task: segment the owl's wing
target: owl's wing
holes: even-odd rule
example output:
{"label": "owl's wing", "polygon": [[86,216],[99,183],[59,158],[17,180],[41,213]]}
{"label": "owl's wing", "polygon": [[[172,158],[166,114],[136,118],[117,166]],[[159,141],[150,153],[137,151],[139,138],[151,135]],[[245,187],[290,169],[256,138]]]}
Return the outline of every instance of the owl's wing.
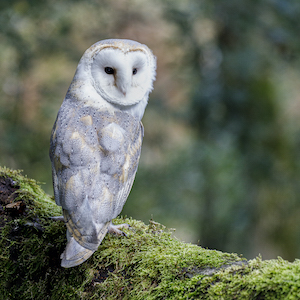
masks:
{"label": "owl's wing", "polygon": [[86,110],[82,112],[63,113],[63,118],[58,116],[52,135],[50,155],[54,170],[53,180],[56,202],[62,206],[67,228],[73,238],[83,247],[95,251],[98,247],[107,232],[107,228],[110,223],[121,211],[131,189],[137,168],[143,134],[143,130],[140,122],[120,122],[120,118],[107,114],[98,115]]}
{"label": "owl's wing", "polygon": [[120,214],[123,207],[127,199],[132,187],[138,166],[141,150],[142,142],[144,134],[144,130],[143,126],[140,121],[138,125],[135,129],[135,132],[132,132],[131,136],[133,137],[132,141],[129,143],[127,152],[125,154],[125,160],[122,166],[122,172],[118,179],[121,184],[121,188],[119,190],[117,194],[116,201],[116,207],[114,213],[113,218],[115,218]]}

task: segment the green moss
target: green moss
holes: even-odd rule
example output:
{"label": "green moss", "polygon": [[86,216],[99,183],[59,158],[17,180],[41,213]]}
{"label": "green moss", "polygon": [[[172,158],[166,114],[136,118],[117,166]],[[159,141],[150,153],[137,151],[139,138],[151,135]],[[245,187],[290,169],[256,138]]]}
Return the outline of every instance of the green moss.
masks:
{"label": "green moss", "polygon": [[54,221],[48,217],[60,214],[60,208],[56,206],[53,199],[44,193],[35,181],[22,176],[20,172],[1,168],[0,176],[10,177],[19,187],[15,201],[23,200],[26,204],[26,210],[20,215],[12,217],[4,211],[1,215],[6,220],[2,223],[0,245],[2,250],[0,256],[0,299],[167,299],[300,299],[300,261],[290,263],[281,259],[264,261],[259,258],[247,261],[236,254],[231,254],[205,249],[195,245],[182,243],[171,236],[170,232],[162,225],[152,221],[147,226],[142,222],[128,218],[117,218],[115,224],[126,222],[132,226],[126,230],[128,237],[118,237],[107,235],[99,248],[90,259],[81,265],[70,269],[61,269],[59,256],[66,244],[65,225],[59,221]]}
{"label": "green moss", "polygon": [[[280,258],[276,260],[262,261],[259,257],[250,261],[242,267],[232,267],[221,271],[209,277],[205,277],[202,281],[198,283],[198,289],[188,295],[191,297],[202,298],[203,292],[207,287],[207,295],[202,299],[288,299],[300,299],[300,271],[299,273],[300,264],[298,260],[293,263],[290,263]],[[195,276],[192,281],[200,279]]]}
{"label": "green moss", "polygon": [[19,186],[18,195],[15,201],[24,200],[31,209],[29,211],[43,218],[51,216],[56,216],[61,214],[61,208],[56,205],[54,199],[45,193],[34,179],[27,178],[21,174],[22,170],[12,170],[5,167],[0,167],[0,177],[10,178],[14,181],[16,186]]}

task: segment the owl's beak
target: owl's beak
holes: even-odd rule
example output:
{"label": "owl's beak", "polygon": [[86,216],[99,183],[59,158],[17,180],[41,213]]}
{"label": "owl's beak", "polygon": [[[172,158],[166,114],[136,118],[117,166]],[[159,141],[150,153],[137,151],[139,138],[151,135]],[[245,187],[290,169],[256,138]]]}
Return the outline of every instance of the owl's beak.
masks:
{"label": "owl's beak", "polygon": [[131,74],[122,70],[117,73],[116,80],[116,85],[119,91],[126,97],[127,92],[131,85]]}
{"label": "owl's beak", "polygon": [[117,82],[117,86],[119,90],[124,96],[125,97],[127,93],[128,89],[130,83],[127,81],[125,83],[123,80],[121,84],[118,84]]}
{"label": "owl's beak", "polygon": [[126,96],[127,91],[125,90],[121,90],[121,92],[124,96],[125,98]]}

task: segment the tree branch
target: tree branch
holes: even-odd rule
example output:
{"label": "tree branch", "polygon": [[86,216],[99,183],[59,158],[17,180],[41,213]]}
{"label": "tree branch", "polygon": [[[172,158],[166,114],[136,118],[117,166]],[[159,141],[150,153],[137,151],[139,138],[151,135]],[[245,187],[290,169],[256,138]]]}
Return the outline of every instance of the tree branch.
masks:
{"label": "tree branch", "polygon": [[107,235],[93,256],[80,266],[68,269],[61,268],[59,256],[66,244],[65,229],[63,221],[55,221],[50,217],[60,215],[60,209],[51,197],[45,194],[35,181],[21,175],[21,171],[15,171],[0,167],[0,223],[1,233],[0,246],[2,250],[0,257],[0,291],[1,299],[248,299],[300,299],[300,261],[292,263],[280,259],[264,261],[259,257],[249,261],[237,255],[202,248],[198,246],[177,241],[163,225],[152,221],[147,225],[138,220],[119,218],[115,220],[116,224],[126,222],[132,226],[126,230],[128,237],[118,237]]}

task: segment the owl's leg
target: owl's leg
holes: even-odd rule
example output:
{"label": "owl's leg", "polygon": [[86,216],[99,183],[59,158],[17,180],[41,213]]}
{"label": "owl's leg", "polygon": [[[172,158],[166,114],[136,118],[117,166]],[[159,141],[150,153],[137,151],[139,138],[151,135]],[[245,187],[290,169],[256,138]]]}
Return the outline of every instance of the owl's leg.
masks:
{"label": "owl's leg", "polygon": [[127,236],[124,232],[119,229],[122,228],[129,228],[130,226],[130,225],[125,223],[123,224],[115,225],[111,223],[110,224],[108,227],[108,231],[109,233],[114,234],[120,236],[124,236],[128,237]]}

